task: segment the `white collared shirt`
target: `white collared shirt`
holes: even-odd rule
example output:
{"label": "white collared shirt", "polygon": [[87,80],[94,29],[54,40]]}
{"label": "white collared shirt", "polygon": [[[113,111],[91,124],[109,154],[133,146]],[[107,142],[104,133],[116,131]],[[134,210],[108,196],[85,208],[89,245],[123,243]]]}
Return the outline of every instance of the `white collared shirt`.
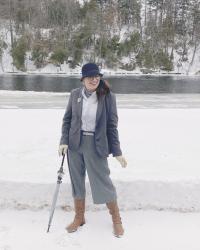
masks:
{"label": "white collared shirt", "polygon": [[87,98],[84,92],[84,88],[82,91],[83,100],[82,113],[82,124],[81,129],[84,131],[90,131],[94,132],[95,131],[96,121],[96,116],[98,100],[97,98],[96,91],[95,91]]}

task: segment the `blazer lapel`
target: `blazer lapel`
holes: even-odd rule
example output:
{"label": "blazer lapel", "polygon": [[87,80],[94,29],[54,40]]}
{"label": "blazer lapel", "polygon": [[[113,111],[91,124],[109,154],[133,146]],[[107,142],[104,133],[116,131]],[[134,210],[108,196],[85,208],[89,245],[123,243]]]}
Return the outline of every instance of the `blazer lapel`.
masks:
{"label": "blazer lapel", "polygon": [[77,104],[77,110],[78,116],[81,120],[82,112],[83,101],[82,90],[83,88],[81,87],[77,97],[76,106]]}
{"label": "blazer lapel", "polygon": [[98,101],[97,109],[96,118],[96,126],[98,123],[103,109],[104,104],[103,106],[105,97],[104,95],[100,97]]}

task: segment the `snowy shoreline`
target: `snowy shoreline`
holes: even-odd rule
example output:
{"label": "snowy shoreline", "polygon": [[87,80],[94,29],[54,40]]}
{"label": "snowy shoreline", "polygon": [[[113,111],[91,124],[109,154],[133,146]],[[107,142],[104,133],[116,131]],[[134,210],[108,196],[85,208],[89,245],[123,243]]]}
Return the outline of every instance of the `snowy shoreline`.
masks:
{"label": "snowy shoreline", "polygon": [[[109,77],[113,77],[132,76],[159,76],[157,77],[166,76],[173,76],[196,77],[200,77],[200,74],[187,74],[175,72],[173,73],[159,73],[161,72],[155,73],[145,73],[147,74],[140,72],[103,72],[104,76],[103,76],[104,78]],[[33,75],[54,76],[74,77],[76,77],[80,78],[81,76],[80,72],[68,72],[70,73],[62,72],[58,73],[54,72],[0,72],[0,76],[13,75]]]}

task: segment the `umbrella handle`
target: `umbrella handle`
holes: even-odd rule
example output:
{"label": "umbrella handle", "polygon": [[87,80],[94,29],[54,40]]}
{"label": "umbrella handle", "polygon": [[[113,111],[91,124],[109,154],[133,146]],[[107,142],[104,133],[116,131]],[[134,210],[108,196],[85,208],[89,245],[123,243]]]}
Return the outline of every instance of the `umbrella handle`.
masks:
{"label": "umbrella handle", "polygon": [[61,162],[61,167],[63,167],[64,162],[65,154],[63,154],[62,163]]}
{"label": "umbrella handle", "polygon": [[64,174],[63,167],[65,155],[64,153],[63,156],[61,166],[57,173],[60,174]]}

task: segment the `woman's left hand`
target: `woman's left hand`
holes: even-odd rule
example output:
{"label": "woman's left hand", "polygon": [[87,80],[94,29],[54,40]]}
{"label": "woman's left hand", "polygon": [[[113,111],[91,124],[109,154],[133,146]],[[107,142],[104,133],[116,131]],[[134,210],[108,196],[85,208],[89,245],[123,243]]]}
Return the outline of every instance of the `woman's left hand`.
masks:
{"label": "woman's left hand", "polygon": [[127,162],[125,158],[121,155],[122,156],[117,156],[115,157],[120,163],[123,168],[125,168],[127,166]]}

